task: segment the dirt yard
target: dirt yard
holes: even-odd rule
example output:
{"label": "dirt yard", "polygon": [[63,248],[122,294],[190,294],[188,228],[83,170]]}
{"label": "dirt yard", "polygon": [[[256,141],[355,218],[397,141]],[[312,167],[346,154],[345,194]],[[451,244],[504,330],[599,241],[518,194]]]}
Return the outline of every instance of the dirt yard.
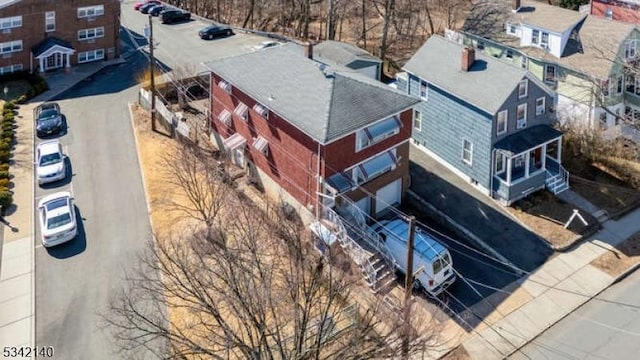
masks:
{"label": "dirt yard", "polygon": [[550,244],[554,248],[564,248],[579,240],[584,235],[590,233],[597,224],[597,220],[584,212],[580,212],[589,225],[584,225],[578,218],[574,218],[566,230],[564,226],[573,213],[574,207],[562,201],[548,192],[544,191],[532,195],[525,199],[518,201],[511,207],[507,207],[508,211]]}
{"label": "dirt yard", "polygon": [[619,275],[631,267],[640,262],[640,232],[638,232],[611,251],[602,255],[590,264],[604,271],[614,277]]}

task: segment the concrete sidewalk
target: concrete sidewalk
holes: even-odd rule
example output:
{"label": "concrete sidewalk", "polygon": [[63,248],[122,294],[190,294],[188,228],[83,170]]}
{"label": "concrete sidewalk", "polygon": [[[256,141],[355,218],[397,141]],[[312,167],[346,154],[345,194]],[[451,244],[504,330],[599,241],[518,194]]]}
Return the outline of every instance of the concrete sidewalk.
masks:
{"label": "concrete sidewalk", "polygon": [[[640,230],[640,208],[617,221],[609,220],[603,224],[603,229],[576,248],[552,258],[527,277],[520,281],[520,291],[503,300],[499,307],[493,311],[462,345],[473,359],[502,359],[513,353],[557,322],[615,282],[618,279],[589,264],[595,259]],[[486,313],[482,307],[490,306],[491,299],[474,306],[473,312]],[[499,309],[512,309],[508,311]]]}
{"label": "concrete sidewalk", "polygon": [[44,76],[51,89],[30,100],[29,104],[21,105],[18,110],[16,138],[10,172],[13,178],[14,205],[6,211],[4,225],[0,230],[2,246],[0,256],[0,347],[8,346],[15,347],[28,346],[32,348],[35,344],[35,265],[34,260],[35,242],[34,195],[35,189],[33,164],[34,150],[33,109],[41,102],[55,97],[104,68],[111,65],[122,63],[124,59],[106,61],[79,65],[66,72],[51,73]]}

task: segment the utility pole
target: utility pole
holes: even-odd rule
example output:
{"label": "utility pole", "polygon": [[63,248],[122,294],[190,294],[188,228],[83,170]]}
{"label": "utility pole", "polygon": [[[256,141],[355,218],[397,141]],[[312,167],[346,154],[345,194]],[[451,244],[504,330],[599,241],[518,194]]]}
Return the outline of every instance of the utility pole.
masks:
{"label": "utility pole", "polygon": [[156,109],[155,102],[156,93],[155,88],[155,75],[154,71],[155,63],[154,53],[153,36],[153,27],[152,16],[153,15],[149,14],[149,36],[148,38],[150,59],[149,57],[150,65],[150,79],[151,101],[151,121],[152,131],[156,132],[156,120],[155,113]]}
{"label": "utility pole", "polygon": [[409,216],[409,227],[407,253],[407,266],[405,280],[404,318],[404,330],[402,345],[402,359],[409,359],[409,348],[411,333],[411,300],[414,280],[413,269],[414,246],[415,226],[415,216]]}

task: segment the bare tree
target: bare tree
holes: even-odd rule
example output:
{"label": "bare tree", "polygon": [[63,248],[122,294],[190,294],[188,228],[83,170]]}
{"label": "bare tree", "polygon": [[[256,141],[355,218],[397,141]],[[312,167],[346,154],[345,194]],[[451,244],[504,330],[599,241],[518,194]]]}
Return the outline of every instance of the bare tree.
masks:
{"label": "bare tree", "polygon": [[[140,258],[140,266],[127,277],[126,285],[112,302],[110,312],[103,316],[125,354],[140,348],[152,347],[159,342],[169,344],[162,351],[154,350],[164,359],[231,359],[389,359],[397,355],[403,338],[399,330],[405,328],[400,317],[391,311],[385,311],[374,296],[355,296],[353,284],[331,265],[331,258],[324,258],[310,245],[303,228],[282,218],[279,212],[268,208],[264,212],[235,195],[227,197],[225,211],[233,214],[233,218],[223,223],[213,233],[188,229],[150,244]],[[437,328],[429,319],[417,316],[410,321],[414,329],[410,333],[410,355],[437,345]]]}
{"label": "bare tree", "polygon": [[180,190],[175,196],[177,200],[169,200],[172,208],[180,211],[187,217],[201,221],[209,228],[213,227],[231,192],[231,188],[226,181],[226,174],[223,170],[220,162],[209,155],[200,146],[184,140],[175,153],[166,153],[162,155],[162,162],[164,166],[167,182],[176,186]]}

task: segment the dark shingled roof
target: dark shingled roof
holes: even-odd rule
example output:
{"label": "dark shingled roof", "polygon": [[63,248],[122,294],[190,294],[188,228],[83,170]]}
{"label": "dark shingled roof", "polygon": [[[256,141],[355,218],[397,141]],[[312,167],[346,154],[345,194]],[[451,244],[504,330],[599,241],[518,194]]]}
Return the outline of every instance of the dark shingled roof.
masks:
{"label": "dark shingled roof", "polygon": [[58,45],[70,49],[74,49],[71,43],[54,37],[49,37],[33,47],[32,48],[33,55],[36,57],[43,53],[52,47]]}
{"label": "dark shingled roof", "polygon": [[289,122],[320,143],[325,144],[337,139],[369,124],[381,120],[410,108],[420,101],[369,77],[341,67],[331,67],[305,57],[297,47],[285,45],[247,54],[220,59],[205,63],[209,69]]}
{"label": "dark shingled roof", "polygon": [[538,125],[520,131],[497,142],[494,147],[511,154],[518,154],[544,143],[562,136],[562,132],[555,129],[548,125]]}

